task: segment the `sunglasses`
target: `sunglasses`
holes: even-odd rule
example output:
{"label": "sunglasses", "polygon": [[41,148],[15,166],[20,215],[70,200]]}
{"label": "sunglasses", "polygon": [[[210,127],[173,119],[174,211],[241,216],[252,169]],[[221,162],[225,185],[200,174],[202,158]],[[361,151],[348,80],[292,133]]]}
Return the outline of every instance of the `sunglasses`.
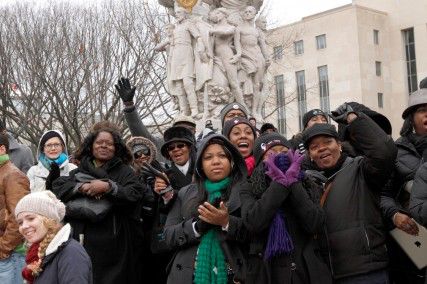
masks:
{"label": "sunglasses", "polygon": [[169,151],[173,151],[176,148],[181,149],[185,147],[187,145],[184,143],[173,143],[175,144],[171,144],[167,146],[167,150]]}
{"label": "sunglasses", "polygon": [[138,151],[135,153],[134,154],[134,158],[137,159],[141,158],[143,156],[141,155],[148,156],[150,155],[150,150],[147,148],[143,148],[145,149],[142,149]]}

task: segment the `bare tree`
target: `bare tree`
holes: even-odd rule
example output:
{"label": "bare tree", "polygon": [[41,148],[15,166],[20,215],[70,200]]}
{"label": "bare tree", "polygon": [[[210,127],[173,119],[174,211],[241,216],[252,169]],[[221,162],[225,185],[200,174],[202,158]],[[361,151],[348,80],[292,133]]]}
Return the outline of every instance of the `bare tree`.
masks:
{"label": "bare tree", "polygon": [[167,124],[171,120],[169,103],[171,99],[165,88],[165,70],[166,58],[161,54],[154,52],[154,47],[158,42],[162,28],[169,20],[166,10],[154,3],[150,4],[144,1],[131,0],[129,1],[112,1],[96,6],[78,6],[70,4],[53,2],[34,8],[28,4],[20,3],[0,8],[0,89],[1,101],[0,112],[9,130],[21,138],[30,142],[34,148],[43,132],[49,129],[59,129],[63,131],[71,148],[78,146],[93,124],[101,120],[109,120],[118,124],[125,130],[121,103],[114,91],[114,85],[120,76],[127,76],[137,87],[136,104],[142,119],[152,121],[153,131],[160,131],[162,125]]}

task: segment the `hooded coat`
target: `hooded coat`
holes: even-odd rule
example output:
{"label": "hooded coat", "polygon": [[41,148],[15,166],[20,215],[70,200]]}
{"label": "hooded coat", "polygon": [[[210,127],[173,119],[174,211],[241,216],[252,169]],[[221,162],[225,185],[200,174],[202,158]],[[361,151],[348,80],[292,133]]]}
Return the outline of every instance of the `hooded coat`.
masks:
{"label": "hooded coat", "polygon": [[[46,180],[50,172],[41,162],[39,158],[41,153],[40,150],[41,142],[44,136],[49,132],[54,131],[60,136],[62,141],[64,145],[64,149],[63,151],[68,157],[68,152],[63,135],[60,131],[56,130],[49,130],[42,135],[39,141],[37,149],[37,153],[38,161],[37,165],[33,166],[28,170],[27,175],[30,181],[30,188],[31,192],[36,192],[46,190]],[[69,162],[68,158],[59,166],[60,170],[60,176],[68,176],[70,171],[78,167],[77,166]]]}
{"label": "hooded coat", "polygon": [[[225,146],[232,154],[234,162],[234,167],[241,173],[242,177],[246,177],[246,167],[243,159],[236,148],[223,136],[218,134],[215,134],[206,138],[201,146],[196,159],[197,183],[188,185],[180,190],[172,208],[168,216],[165,227],[165,239],[170,249],[177,250],[168,267],[168,279],[167,283],[180,284],[184,284],[193,283],[194,267],[198,246],[200,242],[200,238],[196,236],[193,226],[194,218],[198,216],[194,209],[199,204],[197,200],[204,189],[201,188],[204,178],[200,175],[201,171],[201,156],[211,139],[218,139],[222,140]],[[234,273],[234,279],[242,281],[245,276],[245,259],[241,247],[247,236],[240,213],[240,209],[241,205],[239,195],[239,191],[243,188],[249,186],[246,181],[239,181],[232,186],[229,196],[222,196],[228,209],[229,215],[229,226],[227,231],[218,228],[218,234],[225,257],[227,262],[230,266]]]}

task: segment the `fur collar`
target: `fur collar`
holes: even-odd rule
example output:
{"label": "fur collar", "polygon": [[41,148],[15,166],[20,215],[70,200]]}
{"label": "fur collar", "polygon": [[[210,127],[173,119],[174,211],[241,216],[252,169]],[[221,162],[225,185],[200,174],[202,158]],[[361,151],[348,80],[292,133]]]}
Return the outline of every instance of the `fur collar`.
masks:
{"label": "fur collar", "polygon": [[47,256],[57,251],[58,249],[61,245],[69,240],[71,232],[71,228],[70,224],[66,224],[59,230],[47,247],[45,255]]}

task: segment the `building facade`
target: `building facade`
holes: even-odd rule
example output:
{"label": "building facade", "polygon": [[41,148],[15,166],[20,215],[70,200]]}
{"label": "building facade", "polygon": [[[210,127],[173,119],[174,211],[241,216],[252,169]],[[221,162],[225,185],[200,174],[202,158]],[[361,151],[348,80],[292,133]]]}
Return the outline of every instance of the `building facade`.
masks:
{"label": "building facade", "polygon": [[272,63],[269,69],[267,83],[269,96],[266,102],[264,112],[271,115],[266,120],[275,123],[282,134],[289,138],[302,130],[302,115],[309,109],[320,108],[325,111],[332,110],[344,102],[357,101],[387,116],[393,125],[393,138],[398,137],[402,121],[401,115],[407,104],[409,94],[417,89],[420,81],[427,76],[427,1],[423,0],[400,1],[394,0],[353,0],[351,4],[306,17],[299,22],[269,30],[267,40],[272,49]]}

